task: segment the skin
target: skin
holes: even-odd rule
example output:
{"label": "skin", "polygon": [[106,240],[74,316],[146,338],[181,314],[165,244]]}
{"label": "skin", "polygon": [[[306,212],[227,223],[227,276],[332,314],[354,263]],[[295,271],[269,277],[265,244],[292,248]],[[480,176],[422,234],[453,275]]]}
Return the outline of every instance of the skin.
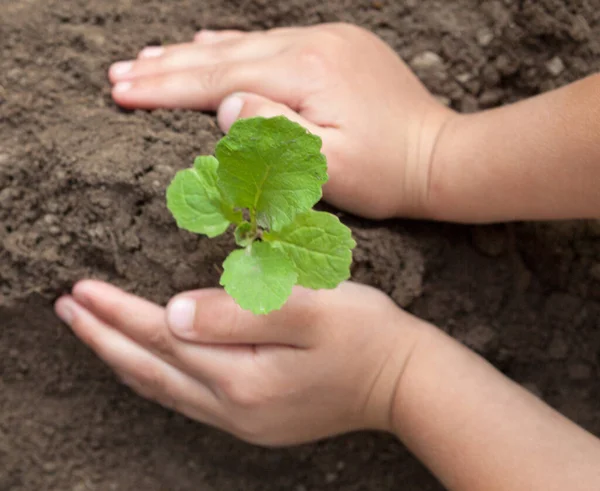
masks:
{"label": "skin", "polygon": [[[386,295],[369,287],[347,282],[328,292],[297,289],[282,310],[260,318],[242,310],[219,288],[179,294],[164,308],[100,282],[84,280],[56,303],[57,314],[137,393],[199,421],[220,428],[253,443],[271,446],[297,444],[363,428],[395,433],[450,490],[600,490],[600,441],[543,403],[437,328],[400,310]],[[330,203],[370,218],[405,216],[479,222],[533,218],[576,218],[597,216],[600,200],[594,185],[600,177],[600,83],[597,76],[516,105],[469,116],[460,116],[437,103],[396,55],[372,34],[345,24],[253,33],[202,31],[192,43],[142,51],[137,60],[114,65],[110,72],[115,101],[126,107],[179,107],[218,111],[218,121],[225,132],[238,117],[286,115],[322,136],[332,178],[325,191]]]}
{"label": "skin", "polygon": [[467,222],[487,222],[517,220],[549,220],[583,218],[597,218],[600,214],[600,141],[598,134],[600,127],[600,74],[595,74],[563,88],[508,106],[473,115],[454,117],[440,137],[438,150],[431,164],[428,207],[429,218]]}

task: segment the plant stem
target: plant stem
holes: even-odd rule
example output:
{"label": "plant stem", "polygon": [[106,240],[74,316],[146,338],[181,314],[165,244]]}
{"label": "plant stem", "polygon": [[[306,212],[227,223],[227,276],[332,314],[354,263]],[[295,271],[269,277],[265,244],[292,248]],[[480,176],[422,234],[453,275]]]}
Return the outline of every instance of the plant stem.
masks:
{"label": "plant stem", "polygon": [[250,216],[251,232],[252,240],[254,240],[257,236],[258,228],[256,216],[256,211],[253,207],[249,210],[250,212]]}

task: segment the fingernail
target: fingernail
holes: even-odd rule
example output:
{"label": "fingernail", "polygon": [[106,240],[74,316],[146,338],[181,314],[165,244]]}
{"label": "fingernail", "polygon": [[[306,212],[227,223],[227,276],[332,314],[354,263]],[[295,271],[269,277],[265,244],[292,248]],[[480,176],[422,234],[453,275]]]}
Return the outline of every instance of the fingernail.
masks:
{"label": "fingernail", "polygon": [[164,52],[164,48],[160,46],[151,46],[144,48],[140,53],[140,57],[147,58],[153,58],[161,56]]}
{"label": "fingernail", "polygon": [[238,118],[242,110],[244,103],[244,99],[237,94],[233,94],[225,99],[220,106],[218,112],[218,121],[219,125],[224,132],[227,132],[231,126]]}
{"label": "fingernail", "polygon": [[127,91],[131,89],[133,83],[129,82],[118,82],[113,88],[113,92],[116,93],[122,93]]}
{"label": "fingernail", "polygon": [[74,301],[67,297],[62,297],[64,298],[59,299],[55,307],[55,311],[59,318],[68,325],[70,326],[72,323],[74,315],[73,313],[74,307]]}
{"label": "fingernail", "polygon": [[120,76],[130,72],[133,66],[133,63],[129,61],[124,61],[126,62],[118,62],[112,65],[111,69],[111,73],[116,76]]}
{"label": "fingernail", "polygon": [[167,310],[167,322],[171,330],[177,335],[183,337],[189,337],[194,331],[194,323],[196,308],[196,303],[193,299],[187,298],[178,298],[170,303]]}

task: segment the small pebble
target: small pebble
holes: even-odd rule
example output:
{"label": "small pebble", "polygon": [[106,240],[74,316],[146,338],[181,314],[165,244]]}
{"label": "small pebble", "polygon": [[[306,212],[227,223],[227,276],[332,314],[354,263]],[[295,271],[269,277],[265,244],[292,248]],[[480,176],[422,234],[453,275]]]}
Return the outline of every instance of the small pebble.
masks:
{"label": "small pebble", "polygon": [[175,171],[173,167],[169,165],[163,164],[159,164],[154,167],[157,172],[169,175],[173,174]]}
{"label": "small pebble", "polygon": [[472,80],[473,76],[471,73],[466,72],[456,75],[456,77],[455,77],[458,82],[464,85],[465,84],[471,80]]}
{"label": "small pebble", "polygon": [[439,95],[436,95],[435,98],[442,104],[446,106],[450,106],[451,104],[451,99],[447,97]]}
{"label": "small pebble", "polygon": [[510,76],[515,74],[519,70],[520,62],[517,60],[513,59],[506,54],[500,54],[497,58],[495,62],[496,69],[499,71],[502,76]]}
{"label": "small pebble", "polygon": [[467,93],[463,98],[460,105],[460,109],[462,113],[471,113],[475,112],[479,109],[479,105],[477,99],[473,96]]}
{"label": "small pebble", "polygon": [[486,86],[490,87],[494,87],[498,85],[500,81],[501,77],[499,71],[492,65],[488,64],[483,67],[481,74],[483,80]]}
{"label": "small pebble", "polygon": [[462,338],[462,341],[471,348],[481,353],[486,353],[492,348],[497,338],[497,333],[493,328],[483,325],[478,325],[469,330]]}
{"label": "small pebble", "polygon": [[330,484],[336,481],[338,477],[336,473],[332,472],[330,472],[326,474],[325,479],[326,483]]}
{"label": "small pebble", "polygon": [[58,217],[54,215],[50,214],[46,214],[43,218],[44,222],[49,225],[53,225],[57,223],[58,221]]}
{"label": "small pebble", "polygon": [[62,235],[59,239],[59,243],[60,245],[65,246],[71,243],[71,237],[68,235]]}
{"label": "small pebble", "polygon": [[565,69],[564,63],[560,57],[556,56],[550,60],[546,63],[546,67],[549,73],[555,77],[560,75]]}
{"label": "small pebble", "polygon": [[480,93],[482,85],[480,80],[477,78],[471,80],[465,84],[465,88],[473,95],[476,95]]}
{"label": "small pebble", "polygon": [[484,91],[481,95],[478,100],[481,107],[486,108],[498,105],[504,97],[504,92],[500,89],[489,89]]}
{"label": "small pebble", "polygon": [[411,67],[415,70],[420,70],[424,71],[429,70],[440,70],[444,68],[444,63],[441,57],[437,54],[431,51],[425,51],[415,56],[410,63]]}
{"label": "small pebble", "polygon": [[477,41],[480,46],[485,47],[489,46],[494,39],[494,35],[491,29],[485,27],[478,30],[476,36]]}
{"label": "small pebble", "polygon": [[111,202],[110,198],[103,196],[93,196],[90,200],[91,203],[100,207],[101,208],[106,209],[110,207],[111,206]]}

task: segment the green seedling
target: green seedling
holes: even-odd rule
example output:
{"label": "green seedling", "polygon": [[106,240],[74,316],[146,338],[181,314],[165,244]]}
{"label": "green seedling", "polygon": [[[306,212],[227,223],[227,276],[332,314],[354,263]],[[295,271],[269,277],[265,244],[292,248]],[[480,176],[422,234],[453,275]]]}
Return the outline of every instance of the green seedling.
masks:
{"label": "green seedling", "polygon": [[280,116],[268,119],[260,117],[238,120],[216,146],[215,156],[197,156],[192,168],[178,172],[167,190],[167,205],[180,228],[212,238],[222,234],[233,224],[235,228],[235,242],[241,248],[233,251],[224,262],[220,283],[241,307],[256,314],[265,314],[281,308],[291,294],[294,285],[315,289],[330,289],[349,278],[353,249],[356,245],[350,230],[334,215],[312,209],[322,196],[322,187],[328,179],[326,158],[321,152],[322,140],[298,124]]}

